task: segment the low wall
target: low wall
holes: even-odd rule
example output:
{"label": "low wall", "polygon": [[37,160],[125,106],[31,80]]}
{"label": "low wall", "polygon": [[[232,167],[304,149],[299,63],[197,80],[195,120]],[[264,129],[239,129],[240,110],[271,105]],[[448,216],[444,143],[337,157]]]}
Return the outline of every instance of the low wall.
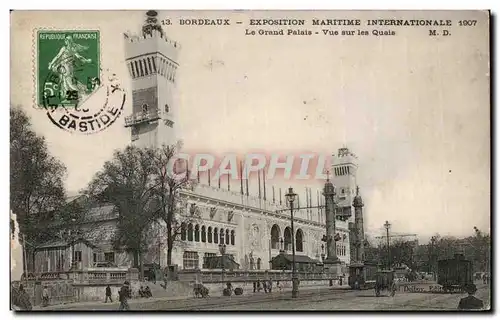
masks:
{"label": "low wall", "polygon": [[[133,297],[137,294],[140,285],[138,269],[120,270],[103,269],[97,269],[37,275],[34,279],[22,282],[31,298],[34,305],[41,305],[43,287],[47,286],[49,290],[50,304],[55,304],[86,301],[95,301],[104,300],[106,287],[110,284],[113,300],[118,299],[118,291],[127,279],[130,283]],[[253,291],[253,283],[257,281],[272,280],[273,290],[277,290],[276,284],[278,280],[282,288],[291,288],[292,284],[291,279],[292,274],[288,271],[228,271],[207,271],[179,272],[179,281],[170,281],[164,293],[158,285],[150,284],[151,288],[157,288],[157,296],[185,295],[191,296],[193,285],[197,282],[202,282],[210,291],[214,295],[222,294],[223,285],[225,287],[227,282],[231,282],[234,288],[241,287],[246,295]],[[297,273],[301,288],[315,286],[322,286],[339,285],[339,279],[333,275],[324,273]],[[342,283],[346,284],[345,278]],[[14,285],[18,286],[20,282]]]}
{"label": "low wall", "polygon": [[[281,281],[291,281],[292,277],[292,272],[288,270],[284,271],[274,270],[254,270],[250,271],[238,270],[232,271],[212,270],[208,271],[183,270],[178,273],[178,280],[183,281],[200,281],[204,283],[208,283],[225,281],[229,281],[233,282],[237,281],[242,282],[249,282],[266,280]],[[297,278],[301,281],[328,280],[338,280],[341,278],[336,274],[321,272],[323,273],[315,272],[296,272]],[[345,276],[343,280],[348,280]]]}
{"label": "low wall", "polygon": [[113,298],[117,297],[119,289],[125,281],[129,281],[133,290],[137,291],[140,285],[138,279],[138,270],[133,268],[129,269],[94,269],[90,270],[78,270],[66,272],[55,272],[39,274],[35,276],[30,276],[27,280],[11,282],[13,286],[18,287],[21,283],[31,299],[32,304],[36,306],[42,304],[42,294],[46,285],[49,292],[49,304],[57,304],[73,302],[105,299],[105,288],[110,284]]}
{"label": "low wall", "polygon": [[[330,280],[312,280],[308,281],[304,280],[299,283],[299,288],[318,287],[323,286],[326,288],[330,286]],[[226,282],[220,282],[216,283],[203,283],[203,285],[209,289],[211,295],[217,295],[222,294],[222,290],[226,287]],[[243,289],[243,295],[253,292],[253,282],[243,281],[230,281],[234,289],[239,287]],[[279,281],[280,286],[284,289],[291,288],[292,286],[292,281]],[[277,281],[272,281],[272,291],[278,291],[277,285]],[[333,280],[333,285],[338,287],[339,283],[338,280]],[[261,282],[260,287],[263,292],[263,286]]]}

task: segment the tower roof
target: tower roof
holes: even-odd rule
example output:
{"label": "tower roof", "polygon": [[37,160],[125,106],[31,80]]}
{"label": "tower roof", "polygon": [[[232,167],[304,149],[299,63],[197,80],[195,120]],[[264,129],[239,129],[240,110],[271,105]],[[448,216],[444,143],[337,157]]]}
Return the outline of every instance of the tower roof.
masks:
{"label": "tower roof", "polygon": [[354,197],[353,204],[354,207],[362,207],[364,205],[363,202],[361,195],[359,193],[359,186],[357,186],[356,191],[356,196]]}
{"label": "tower roof", "polygon": [[327,179],[325,183],[323,191],[324,193],[324,195],[335,195],[335,188],[329,178],[329,170],[327,173]]}
{"label": "tower roof", "polygon": [[142,28],[142,31],[144,36],[148,35],[152,35],[152,30],[157,30],[162,36],[163,38],[164,32],[157,18],[158,13],[157,12],[153,10],[149,10],[146,14],[146,20]]}

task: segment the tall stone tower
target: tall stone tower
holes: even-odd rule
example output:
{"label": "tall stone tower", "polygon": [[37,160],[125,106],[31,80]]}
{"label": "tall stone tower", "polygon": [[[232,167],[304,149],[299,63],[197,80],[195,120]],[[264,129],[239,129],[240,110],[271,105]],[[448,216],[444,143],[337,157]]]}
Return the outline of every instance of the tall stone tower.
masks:
{"label": "tall stone tower", "polygon": [[176,142],[175,104],[174,98],[177,70],[179,66],[177,59],[180,47],[178,43],[167,38],[157,19],[157,12],[151,10],[146,13],[146,20],[142,28],[142,33],[138,35],[124,34],[125,40],[126,63],[132,80],[132,115],[125,118],[125,126],[131,128],[131,138],[132,144],[142,147],[159,147],[163,144],[171,145]]}
{"label": "tall stone tower", "polygon": [[356,195],[354,198],[353,203],[355,220],[353,228],[353,232],[351,232],[351,237],[353,237],[354,250],[351,249],[351,251],[354,251],[354,255],[351,255],[351,260],[355,262],[364,262],[364,244],[365,240],[364,235],[363,209],[364,204],[361,196],[359,193],[359,186],[356,189]]}
{"label": "tall stone tower", "polygon": [[334,155],[332,160],[333,184],[335,185],[337,192],[337,196],[336,200],[337,204],[337,219],[347,221],[354,223],[354,218],[352,205],[356,190],[356,177],[358,166],[356,157],[347,147],[339,148],[337,156]]}

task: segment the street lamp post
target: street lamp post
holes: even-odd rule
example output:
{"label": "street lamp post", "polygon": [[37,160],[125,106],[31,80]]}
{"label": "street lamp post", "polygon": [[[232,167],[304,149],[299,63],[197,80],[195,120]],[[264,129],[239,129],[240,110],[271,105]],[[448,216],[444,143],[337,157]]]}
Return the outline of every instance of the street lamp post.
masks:
{"label": "street lamp post", "polygon": [[288,193],[285,195],[287,200],[290,205],[291,217],[291,228],[292,256],[292,298],[296,298],[298,295],[298,279],[296,274],[295,255],[295,244],[294,223],[293,208],[293,204],[297,195],[293,192],[293,188],[290,187]]}
{"label": "street lamp post", "polygon": [[221,276],[222,286],[224,290],[224,281],[225,265],[225,261],[224,261],[226,250],[226,244],[222,243],[224,242],[224,237],[222,233],[220,236],[220,239],[219,250],[221,254],[221,258],[222,270]]}
{"label": "street lamp post", "polygon": [[387,220],[384,225],[385,229],[386,229],[387,243],[388,261],[387,259],[388,269],[392,268],[391,267],[391,261],[390,244],[389,230],[391,226],[391,225]]}
{"label": "street lamp post", "polygon": [[72,223],[72,228],[70,238],[71,243],[72,241],[72,255],[71,262],[72,260],[71,266],[71,270],[72,270],[76,269],[75,244],[75,234],[76,225],[75,227],[76,221],[77,220],[73,218],[71,219]]}

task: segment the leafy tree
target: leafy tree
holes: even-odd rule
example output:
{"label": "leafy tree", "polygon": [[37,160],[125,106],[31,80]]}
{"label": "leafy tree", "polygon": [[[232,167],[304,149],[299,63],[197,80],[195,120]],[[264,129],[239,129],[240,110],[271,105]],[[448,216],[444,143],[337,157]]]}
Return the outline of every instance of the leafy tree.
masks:
{"label": "leafy tree", "polygon": [[[40,225],[57,219],[54,213],[64,206],[65,196],[63,181],[66,171],[66,167],[49,153],[45,139],[34,132],[29,117],[20,107],[11,107],[10,112],[10,203],[11,209],[17,216],[20,231],[28,242],[32,244],[39,243],[55,236],[53,229],[49,229],[44,232],[40,232]],[[28,250],[33,249],[27,245]]]}
{"label": "leafy tree", "polygon": [[114,247],[118,250],[125,250],[132,253],[135,266],[139,266],[143,276],[142,255],[145,249],[147,236],[146,232],[157,215],[156,209],[157,205],[155,197],[156,195],[153,183],[154,165],[153,167],[154,151],[150,149],[143,149],[133,146],[129,146],[122,150],[116,151],[112,159],[106,162],[102,170],[96,174],[85,191],[89,197],[110,202],[117,208],[119,215],[117,228],[114,241]]}

